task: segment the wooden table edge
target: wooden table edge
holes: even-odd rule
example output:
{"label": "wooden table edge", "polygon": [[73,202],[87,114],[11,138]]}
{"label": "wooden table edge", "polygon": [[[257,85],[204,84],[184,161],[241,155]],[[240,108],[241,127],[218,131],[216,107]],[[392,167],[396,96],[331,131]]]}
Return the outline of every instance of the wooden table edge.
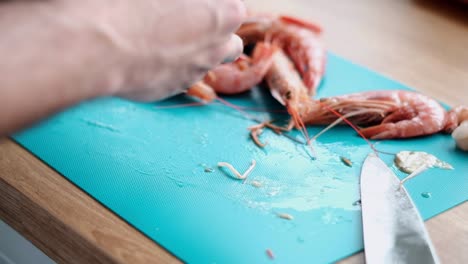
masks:
{"label": "wooden table edge", "polygon": [[123,220],[61,175],[34,156],[15,142],[9,139],[0,139],[0,218],[36,246],[57,263],[181,263],[178,259]]}

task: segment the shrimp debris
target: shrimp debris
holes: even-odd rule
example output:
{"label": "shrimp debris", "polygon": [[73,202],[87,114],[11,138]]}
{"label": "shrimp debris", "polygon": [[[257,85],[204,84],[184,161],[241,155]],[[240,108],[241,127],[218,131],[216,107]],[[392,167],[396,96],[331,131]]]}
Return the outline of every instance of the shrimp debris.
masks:
{"label": "shrimp debris", "polygon": [[262,148],[266,146],[267,144],[260,141],[259,136],[263,131],[264,124],[262,122],[262,124],[249,127],[248,129],[250,130],[250,136],[251,138],[258,147]]}
{"label": "shrimp debris", "polygon": [[400,181],[400,188],[407,181],[419,175],[423,172],[430,168],[434,167],[451,170],[454,168],[449,164],[440,160],[434,156],[425,152],[406,151],[402,151],[396,154],[394,161],[395,164],[402,172],[409,173],[409,175]]}
{"label": "shrimp debris", "polygon": [[410,174],[413,173],[421,167],[425,165],[428,169],[434,167],[451,170],[454,168],[446,162],[442,161],[433,155],[425,152],[411,151],[401,151],[396,154],[394,161],[395,165],[403,172]]}
{"label": "shrimp debris", "polygon": [[250,184],[255,187],[258,188],[262,187],[262,183],[258,181],[255,181],[255,180],[250,183]]}
{"label": "shrimp debris", "polygon": [[204,172],[209,173],[215,172],[214,171],[214,169],[209,167],[205,167],[207,168],[204,168]]}
{"label": "shrimp debris", "polygon": [[271,249],[266,249],[266,254],[269,258],[273,260],[274,259],[275,259],[274,253],[273,253]]}
{"label": "shrimp debris", "polygon": [[220,162],[218,163],[218,167],[225,167],[229,169],[235,176],[236,179],[241,180],[245,180],[251,172],[255,167],[256,165],[256,161],[252,159],[250,167],[242,174],[239,173],[238,170],[235,169],[232,164],[225,162]]}
{"label": "shrimp debris", "polygon": [[340,159],[346,166],[351,167],[352,167],[352,162],[348,159],[342,156],[341,155]]}
{"label": "shrimp debris", "polygon": [[292,220],[295,218],[291,215],[286,213],[278,213],[277,216],[282,219],[288,220]]}

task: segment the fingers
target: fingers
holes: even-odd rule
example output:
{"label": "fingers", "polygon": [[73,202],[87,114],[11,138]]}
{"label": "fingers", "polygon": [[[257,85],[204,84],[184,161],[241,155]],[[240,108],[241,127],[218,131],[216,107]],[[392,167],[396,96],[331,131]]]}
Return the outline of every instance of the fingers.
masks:
{"label": "fingers", "polygon": [[157,34],[155,38],[159,44],[165,44],[169,47],[175,42],[185,43],[187,44],[195,42],[208,44],[213,41],[217,41],[224,39],[237,30],[237,29],[246,17],[246,8],[241,0],[201,0],[197,1],[191,0],[187,0],[180,3],[174,8],[162,8],[160,16],[158,19],[151,20],[147,23],[157,23]]}
{"label": "fingers", "polygon": [[245,19],[247,15],[247,10],[245,4],[240,0],[214,0],[218,5],[218,17],[221,17],[220,25],[219,25],[221,33],[227,33],[229,34],[236,31]]}
{"label": "fingers", "polygon": [[241,38],[234,34],[231,34],[230,38],[227,41],[215,48],[208,48],[205,52],[200,54],[195,62],[194,66],[189,68],[188,72],[180,74],[184,80],[180,88],[185,89],[189,87],[194,83],[202,79],[205,74],[210,70],[217,66],[221,63],[226,63],[234,61],[242,54],[243,48],[243,44]]}
{"label": "fingers", "polygon": [[[128,58],[133,66],[134,63],[137,70],[133,70],[131,65],[128,75],[133,71],[137,72],[138,78],[130,78],[118,94],[131,99],[143,101],[159,100],[175,94],[187,88],[195,82],[203,78],[206,73],[221,63],[231,62],[237,59],[243,51],[242,40],[234,33],[245,19],[246,15],[246,8],[242,0],[180,0],[159,9],[157,13],[150,12],[148,16],[144,16],[140,19],[135,19],[138,23],[126,23],[120,26],[128,32],[129,42],[133,43],[139,52],[136,57],[130,54]],[[147,14],[143,8],[142,13]]]}
{"label": "fingers", "polygon": [[238,36],[234,34],[232,34],[230,39],[229,40],[222,48],[224,52],[224,54],[223,58],[221,62],[224,63],[232,62],[234,61],[242,54],[243,50],[243,44],[242,39]]}
{"label": "fingers", "polygon": [[[205,73],[221,63],[231,62],[237,59],[241,54],[243,50],[242,40],[236,35],[232,33],[228,40],[205,48],[201,51],[196,54],[197,55],[192,55],[192,69],[198,73],[205,72]],[[179,65],[182,67],[184,65]]]}

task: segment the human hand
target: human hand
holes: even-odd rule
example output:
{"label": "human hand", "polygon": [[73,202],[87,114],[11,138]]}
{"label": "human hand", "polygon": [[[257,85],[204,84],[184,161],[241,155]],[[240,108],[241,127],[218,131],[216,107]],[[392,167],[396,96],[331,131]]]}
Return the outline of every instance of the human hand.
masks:
{"label": "human hand", "polygon": [[148,101],[161,99],[178,93],[203,77],[206,72],[223,61],[236,59],[242,51],[242,41],[233,33],[243,21],[246,12],[245,7],[241,0],[123,0],[75,1],[63,0],[58,3],[66,9],[64,14],[71,23],[83,23],[97,34],[96,39],[109,45],[109,49],[115,49],[116,66],[109,70],[108,82],[104,84],[109,87],[105,94],[117,95],[137,100]]}

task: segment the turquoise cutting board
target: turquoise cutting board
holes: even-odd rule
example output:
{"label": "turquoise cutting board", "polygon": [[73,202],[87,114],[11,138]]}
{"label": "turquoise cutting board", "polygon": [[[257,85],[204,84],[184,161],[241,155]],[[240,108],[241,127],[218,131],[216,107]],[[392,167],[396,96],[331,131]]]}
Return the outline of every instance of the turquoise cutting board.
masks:
{"label": "turquoise cutting board", "polygon": [[[265,249],[271,249],[277,263],[322,263],[333,262],[363,249],[359,188],[360,165],[370,150],[369,146],[348,127],[335,128],[321,137],[314,145],[314,153],[289,139],[267,131],[260,137],[269,144],[263,150],[256,147],[249,138],[247,127],[254,124],[236,111],[217,103],[205,106],[165,109],[157,107],[192,102],[187,98],[182,96],[157,104],[141,104],[114,98],[100,99],[84,103],[54,117],[31,129],[14,136],[14,139],[93,197],[182,260],[191,263],[271,263]],[[407,140],[384,141],[377,145],[379,149],[391,152],[402,150],[417,150],[429,152],[454,166],[454,170],[431,169],[406,184],[423,217],[427,219],[466,200],[468,195],[468,174],[467,155],[456,150],[451,136],[439,134],[433,136]],[[407,89],[405,86],[333,55],[329,55],[327,75],[319,91],[319,97],[376,89]],[[264,89],[256,88],[252,92],[227,98],[230,102],[244,106],[282,109]],[[216,166],[219,161],[230,162],[242,172],[248,167],[252,159],[257,160],[257,166],[245,182],[235,180]],[[347,167],[340,160],[341,155],[353,161],[353,167]],[[250,112],[255,116],[266,119],[275,118],[266,113]],[[281,213],[290,214],[295,219],[287,220],[277,217]],[[316,134],[321,127],[310,127],[309,134]],[[382,155],[388,165],[392,164],[392,156]],[[251,185],[252,181],[259,181],[262,186],[258,188]],[[430,198],[423,198],[424,191],[432,194]],[[302,138],[298,132],[292,132],[292,137]]]}

